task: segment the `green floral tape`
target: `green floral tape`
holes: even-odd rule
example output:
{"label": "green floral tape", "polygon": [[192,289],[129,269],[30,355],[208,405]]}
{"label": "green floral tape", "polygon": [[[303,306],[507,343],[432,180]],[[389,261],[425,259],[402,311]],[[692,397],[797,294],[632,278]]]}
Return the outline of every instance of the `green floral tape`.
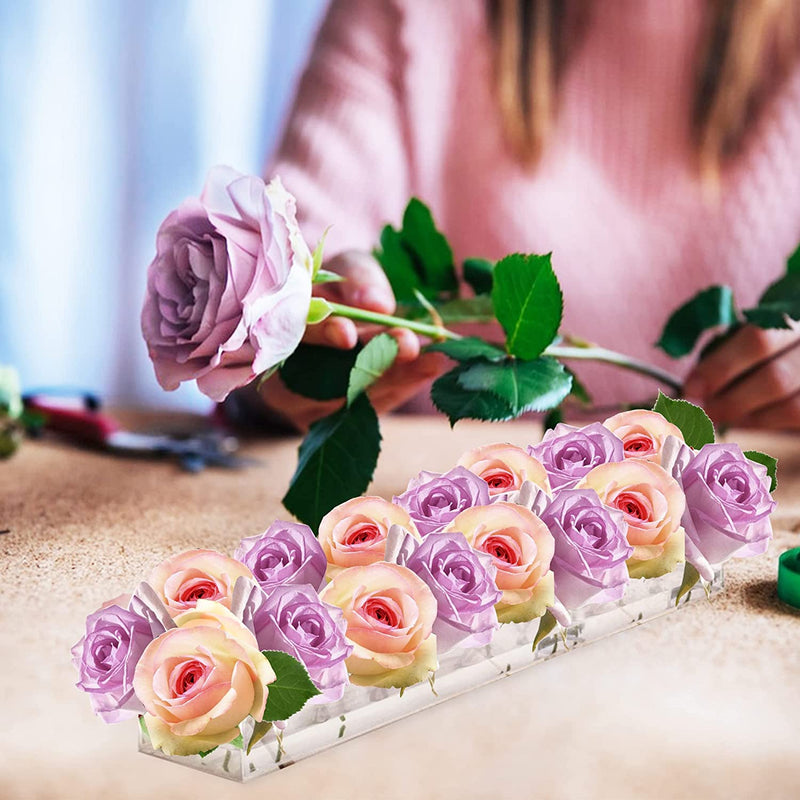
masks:
{"label": "green floral tape", "polygon": [[779,599],[793,607],[800,608],[800,546],[784,552],[779,559],[777,590]]}

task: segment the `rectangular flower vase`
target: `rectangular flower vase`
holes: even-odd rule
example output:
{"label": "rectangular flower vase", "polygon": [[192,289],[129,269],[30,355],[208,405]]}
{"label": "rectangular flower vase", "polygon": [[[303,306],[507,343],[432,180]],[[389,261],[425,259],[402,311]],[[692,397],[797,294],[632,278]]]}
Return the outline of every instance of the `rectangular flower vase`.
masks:
{"label": "rectangular flower vase", "polygon": [[[550,633],[531,650],[540,622],[501,625],[489,646],[473,649],[455,649],[440,657],[440,666],[432,683],[425,682],[403,690],[348,686],[343,698],[336,703],[309,705],[290,719],[279,739],[272,730],[248,752],[232,745],[224,745],[205,756],[167,756],[153,749],[145,733],[139,730],[139,751],[234,781],[243,782],[289,766],[304,758],[442,702],[447,699],[508,676],[539,662],[574,651],[581,646],[639,625],[719,592],[723,589],[723,570],[719,568],[709,586],[705,588],[698,584],[676,605],[683,569],[679,568],[661,578],[632,580],[622,601],[589,606],[573,614],[573,623],[567,629]],[[252,731],[252,719],[242,724],[244,743],[248,742]]]}

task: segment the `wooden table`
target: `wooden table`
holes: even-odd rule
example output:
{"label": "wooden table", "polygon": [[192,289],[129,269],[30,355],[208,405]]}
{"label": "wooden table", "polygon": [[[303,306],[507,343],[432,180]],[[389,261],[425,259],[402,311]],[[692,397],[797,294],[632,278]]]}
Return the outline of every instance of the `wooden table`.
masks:
{"label": "wooden table", "polygon": [[[768,555],[730,565],[725,593],[718,597],[473,692],[242,787],[137,753],[135,721],[108,727],[92,715],[87,697],[76,689],[69,648],[82,634],[85,617],[105,600],[132,589],[164,556],[198,546],[230,553],[241,537],[259,532],[283,512],[279,501],[294,467],[297,439],[252,442],[244,451],[263,462],[242,472],[211,470],[197,476],[183,473],[170,463],[123,460],[49,441],[27,443],[10,462],[0,462],[0,530],[11,530],[0,537],[0,669],[3,703],[0,768],[0,798],[140,798],[348,797],[479,798],[788,798],[800,793],[800,614],[781,606],[774,597],[777,554],[800,542],[800,448],[795,437],[737,435],[746,448],[763,449],[781,458],[775,538]],[[442,419],[396,418],[383,422],[384,450],[371,492],[391,498],[419,469],[446,470],[467,447],[501,439],[521,444],[539,440],[538,426],[525,422],[496,425],[460,423],[452,433]]]}

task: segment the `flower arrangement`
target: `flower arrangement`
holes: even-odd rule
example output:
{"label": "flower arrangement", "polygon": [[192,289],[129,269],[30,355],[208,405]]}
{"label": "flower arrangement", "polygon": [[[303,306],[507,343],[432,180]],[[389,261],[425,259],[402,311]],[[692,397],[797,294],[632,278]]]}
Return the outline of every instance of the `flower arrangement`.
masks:
{"label": "flower arrangement", "polygon": [[[226,167],[213,168],[199,197],[186,200],[164,220],[158,233],[155,257],[148,270],[147,292],[141,316],[142,330],[159,383],[166,389],[175,389],[183,381],[195,380],[200,390],[218,402],[235,389],[278,373],[291,392],[317,400],[338,402],[340,408],[312,425],[300,447],[297,468],[282,502],[293,515],[314,529],[331,509],[367,490],[380,452],[379,422],[367,391],[392,366],[399,350],[396,341],[384,332],[349,352],[301,343],[307,327],[334,315],[389,328],[406,328],[430,340],[429,349],[445,353],[456,365],[432,384],[431,399],[454,425],[459,419],[508,420],[531,411],[547,412],[546,428],[561,421],[560,405],[570,396],[587,404],[591,398],[564,362],[590,359],[642,373],[679,392],[681,383],[667,372],[560,331],[564,301],[549,255],[512,254],[495,263],[478,258],[467,258],[457,271],[451,247],[423,203],[412,197],[399,229],[386,225],[375,253],[393,289],[397,305],[396,317],[344,305],[311,293],[314,286],[342,280],[322,267],[322,241],[312,254],[297,226],[295,200],[276,177],[269,184]],[[714,287],[671,316],[658,346],[675,357],[688,353],[704,331],[739,324],[728,289]],[[777,328],[800,316],[795,294],[799,256],[789,258],[786,278],[766,292],[759,305],[742,313],[751,324]],[[449,326],[462,322],[499,324],[505,341],[461,336]],[[618,420],[623,441],[642,439],[647,429]],[[611,446],[588,431],[580,447],[599,448],[598,456]],[[569,481],[572,469],[567,458],[554,482]]]}
{"label": "flower arrangement", "polygon": [[[658,578],[686,562],[678,601],[698,582],[710,581],[716,568],[729,558],[763,554],[771,536],[775,462],[762,454],[742,452],[736,444],[715,443],[712,424],[699,407],[660,396],[654,411],[629,411],[579,429],[561,423],[527,449],[499,442],[468,452],[445,474],[422,472],[393,500],[368,496],[349,499],[325,514],[316,532],[302,523],[276,521],[262,534],[242,539],[233,557],[198,549],[167,558],[130,597],[114,599],[88,617],[85,635],[72,650],[80,687],[89,694],[94,711],[108,723],[138,716],[154,748],[170,755],[205,755],[224,743],[249,749],[273,728],[276,735],[306,703],[319,704],[339,701],[348,685],[402,689],[434,678],[443,652],[487,646],[501,626],[540,620],[533,646],[557,626],[567,626],[578,609],[620,601],[632,581]],[[243,741],[242,724],[252,717],[249,740]]]}

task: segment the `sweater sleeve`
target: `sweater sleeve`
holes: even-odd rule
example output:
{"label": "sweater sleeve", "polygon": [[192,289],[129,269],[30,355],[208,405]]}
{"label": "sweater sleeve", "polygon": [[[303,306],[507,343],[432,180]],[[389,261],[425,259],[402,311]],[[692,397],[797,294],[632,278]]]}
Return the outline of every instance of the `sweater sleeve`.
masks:
{"label": "sweater sleeve", "polygon": [[280,176],[288,190],[296,196],[301,229],[312,247],[327,226],[332,226],[326,244],[327,257],[347,249],[371,249],[377,241],[382,224],[398,221],[410,192],[402,82],[404,57],[400,42],[401,13],[390,0],[333,0],[318,34],[276,152],[268,165],[268,174]]}

